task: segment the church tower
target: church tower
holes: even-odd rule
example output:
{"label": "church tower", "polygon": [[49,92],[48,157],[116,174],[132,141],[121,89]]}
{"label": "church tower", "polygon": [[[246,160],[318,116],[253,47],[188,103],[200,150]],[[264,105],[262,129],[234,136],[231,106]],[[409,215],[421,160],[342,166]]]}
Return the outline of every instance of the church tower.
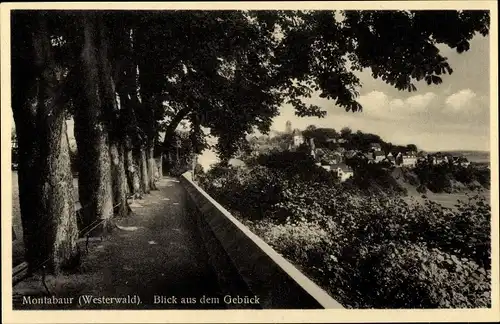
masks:
{"label": "church tower", "polygon": [[290,121],[287,121],[286,123],[286,127],[285,131],[287,134],[291,134],[292,132],[292,125]]}

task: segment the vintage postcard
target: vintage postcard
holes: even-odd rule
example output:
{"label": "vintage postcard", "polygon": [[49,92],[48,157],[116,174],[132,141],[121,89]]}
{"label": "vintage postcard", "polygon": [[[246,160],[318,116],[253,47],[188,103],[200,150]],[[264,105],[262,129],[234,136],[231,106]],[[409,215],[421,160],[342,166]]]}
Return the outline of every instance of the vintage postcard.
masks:
{"label": "vintage postcard", "polygon": [[499,321],[498,102],[498,17],[496,1],[338,1],[326,2],[5,3],[1,5],[2,220],[2,307],[5,323],[264,322],[370,322]]}

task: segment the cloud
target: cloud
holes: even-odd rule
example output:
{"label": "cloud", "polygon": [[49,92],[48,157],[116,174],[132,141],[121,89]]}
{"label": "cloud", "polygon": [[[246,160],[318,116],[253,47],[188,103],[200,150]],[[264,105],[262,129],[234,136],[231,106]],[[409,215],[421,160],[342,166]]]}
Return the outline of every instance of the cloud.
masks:
{"label": "cloud", "polygon": [[430,91],[424,94],[412,96],[405,99],[393,98],[380,91],[372,91],[364,95],[360,96],[358,100],[363,107],[363,112],[370,116],[382,119],[393,120],[402,119],[417,113],[422,113],[427,112],[429,106],[438,96]]}
{"label": "cloud", "polygon": [[447,111],[452,112],[458,113],[465,112],[469,113],[477,111],[474,102],[477,96],[475,92],[470,89],[463,89],[447,97],[445,101]]}
{"label": "cloud", "polygon": [[406,105],[411,111],[412,112],[425,112],[429,106],[437,97],[437,95],[431,92],[427,92],[426,94],[420,95],[411,96],[405,100]]}

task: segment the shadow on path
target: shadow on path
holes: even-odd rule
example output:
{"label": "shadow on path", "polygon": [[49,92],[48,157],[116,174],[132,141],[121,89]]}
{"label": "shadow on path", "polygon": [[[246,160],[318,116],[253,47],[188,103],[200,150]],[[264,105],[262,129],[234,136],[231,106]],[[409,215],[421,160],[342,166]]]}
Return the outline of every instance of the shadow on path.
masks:
{"label": "shadow on path", "polygon": [[[21,294],[15,298],[14,309],[210,309],[225,308],[220,290],[194,223],[188,214],[186,206],[186,193],[176,179],[164,178],[158,183],[159,191],[153,191],[142,200],[132,201],[133,217],[117,221],[119,228],[102,241],[90,242],[88,254],[84,256],[80,273],[46,278],[46,285],[54,296],[60,298],[74,298],[71,302],[64,304],[54,304],[50,303],[34,304],[35,297],[47,295],[40,278],[30,278],[14,286],[14,294]],[[91,295],[95,297],[117,297],[127,299],[136,296],[140,298],[141,304],[123,304],[116,301],[108,304],[98,300],[94,302],[79,304],[78,298],[85,295]],[[219,303],[213,304],[202,303],[203,296],[210,298],[218,298]],[[32,302],[28,304],[27,297],[31,297]]]}

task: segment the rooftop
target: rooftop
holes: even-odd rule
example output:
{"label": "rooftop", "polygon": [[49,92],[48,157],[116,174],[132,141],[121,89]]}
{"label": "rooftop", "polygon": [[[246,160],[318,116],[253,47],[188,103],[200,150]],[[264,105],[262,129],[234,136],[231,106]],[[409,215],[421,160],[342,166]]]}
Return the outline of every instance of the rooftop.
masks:
{"label": "rooftop", "polygon": [[350,167],[344,163],[333,163],[335,164],[331,164],[330,167],[332,169],[337,169],[339,168],[343,171],[347,172],[351,172],[353,171],[351,167]]}

